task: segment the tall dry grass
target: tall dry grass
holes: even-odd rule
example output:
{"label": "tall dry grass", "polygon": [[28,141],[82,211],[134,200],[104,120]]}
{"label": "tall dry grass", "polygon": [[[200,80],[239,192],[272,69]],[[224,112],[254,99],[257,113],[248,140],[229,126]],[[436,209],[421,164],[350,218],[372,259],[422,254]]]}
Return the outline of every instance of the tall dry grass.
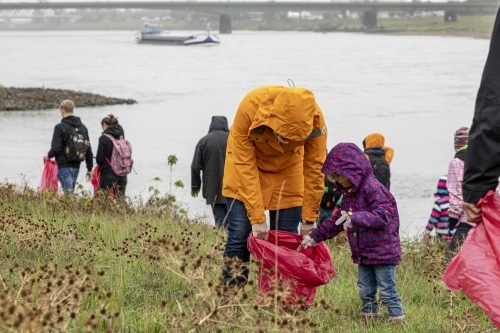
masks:
{"label": "tall dry grass", "polygon": [[[56,196],[6,184],[0,186],[0,332],[433,332],[494,332],[495,328],[478,307],[461,294],[450,294],[441,283],[443,246],[437,243],[426,246],[415,240],[405,241],[403,259],[398,269],[397,284],[405,308],[406,322],[404,326],[392,325],[387,319],[386,309],[382,308],[383,318],[367,327],[360,319],[360,301],[357,295],[356,277],[357,267],[351,263],[349,248],[343,235],[328,242],[337,274],[330,284],[318,288],[314,305],[307,309],[276,306],[276,299],[286,298],[288,291],[278,287],[275,294],[260,299],[257,290],[257,263],[250,262],[250,281],[244,290],[225,287],[220,282],[225,236],[222,231],[187,218],[169,198],[155,198],[140,207],[125,201],[114,201],[104,196],[94,199],[84,194],[73,197]],[[241,268],[241,263],[233,262],[235,269]]]}

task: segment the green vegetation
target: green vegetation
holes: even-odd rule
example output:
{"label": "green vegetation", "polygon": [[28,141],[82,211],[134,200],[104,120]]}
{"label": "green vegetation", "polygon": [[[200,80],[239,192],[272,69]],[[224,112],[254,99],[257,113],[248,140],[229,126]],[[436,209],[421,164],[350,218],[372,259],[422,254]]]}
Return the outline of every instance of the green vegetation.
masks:
{"label": "green vegetation", "polygon": [[379,26],[378,30],[382,32],[394,32],[418,34],[432,34],[443,35],[466,36],[490,38],[495,16],[491,15],[489,16],[459,16],[458,22],[444,22],[442,17],[434,16],[417,19],[404,19],[398,18],[379,20]]}
{"label": "green vegetation", "polygon": [[[157,207],[162,207],[162,209],[168,209],[179,214],[186,215],[187,213],[183,208],[175,204],[176,198],[172,190],[172,181],[173,169],[176,164],[178,160],[177,156],[173,154],[174,155],[169,155],[167,159],[169,168],[169,193],[162,197],[159,189],[153,186],[149,187],[148,191],[150,195],[149,199],[147,201],[146,206],[150,207],[152,206]],[[180,179],[174,182],[175,188],[184,188],[184,184]],[[152,180],[156,182],[161,182],[161,177],[156,177]]]}
{"label": "green vegetation", "polygon": [[492,26],[496,16],[490,15],[482,16],[459,16],[458,22],[444,22],[443,16],[378,18],[378,27],[369,29],[364,27],[360,20],[334,18],[329,20],[315,21],[280,21],[264,22],[259,25],[257,29],[262,30],[290,30],[328,32],[352,32],[383,33],[400,34],[465,36],[484,38],[490,38]]}
{"label": "green vegetation", "polygon": [[[480,309],[460,293],[451,295],[441,283],[443,247],[436,244],[426,247],[415,241],[406,241],[403,258],[398,270],[398,287],[406,313],[406,325],[398,326],[388,322],[386,309],[382,308],[383,319],[364,327],[360,317],[360,301],[357,295],[356,266],[351,263],[349,247],[343,236],[328,242],[337,274],[329,284],[318,288],[314,306],[306,310],[274,306],[274,295],[257,303],[257,264],[252,261],[250,280],[244,291],[228,289],[219,284],[225,235],[222,231],[189,219],[170,202],[166,205],[160,200],[152,200],[143,206],[136,206],[104,196],[93,198],[82,192],[75,197],[56,196],[6,184],[0,186],[0,331],[5,332],[293,332],[490,332],[497,331]],[[279,297],[286,297],[286,291],[277,291]]]}
{"label": "green vegetation", "polygon": [[[170,194],[172,194],[172,179],[173,167],[177,164],[178,160],[177,156],[175,155],[169,155],[168,158],[169,172]],[[174,186],[178,188],[184,188],[184,185],[182,181],[180,180],[178,180],[174,182]]]}

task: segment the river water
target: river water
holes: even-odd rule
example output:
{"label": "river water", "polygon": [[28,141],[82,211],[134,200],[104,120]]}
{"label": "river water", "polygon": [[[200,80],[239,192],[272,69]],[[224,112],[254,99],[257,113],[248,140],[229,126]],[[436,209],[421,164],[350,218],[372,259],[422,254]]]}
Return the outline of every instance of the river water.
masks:
{"label": "river water", "polygon": [[[225,115],[231,125],[238,103],[246,93],[257,86],[269,84],[287,85],[287,78],[313,91],[326,119],[329,130],[328,145],[349,141],[360,145],[366,134],[377,131],[385,135],[387,145],[396,149],[392,165],[392,190],[398,203],[401,219],[401,236],[412,237],[422,232],[433,204],[433,194],[439,176],[446,173],[448,163],[453,156],[453,132],[462,125],[470,126],[472,119],[475,98],[489,44],[489,40],[455,37],[376,35],[337,33],[291,32],[234,32],[230,35],[221,35],[221,45],[210,47],[135,45],[133,31],[56,31],[52,32],[0,32],[0,84],[7,87],[39,87],[69,89],[137,100],[138,104],[76,109],[76,113],[88,127],[94,150],[101,130],[99,121],[110,112],[117,115],[134,149],[135,172],[129,176],[128,195],[135,198],[147,198],[151,186],[163,193],[170,193],[169,176],[173,181],[180,180],[187,186],[171,189],[179,203],[189,210],[191,216],[204,218],[213,224],[210,212],[203,199],[190,197],[190,165],[196,143],[207,132],[212,115]],[[53,126],[61,120],[57,109],[38,111],[0,112],[0,181],[39,187],[43,166],[42,157],[49,150]],[[179,161],[170,174],[166,157],[174,153]],[[89,191],[91,183],[85,183],[83,166],[79,179]]]}

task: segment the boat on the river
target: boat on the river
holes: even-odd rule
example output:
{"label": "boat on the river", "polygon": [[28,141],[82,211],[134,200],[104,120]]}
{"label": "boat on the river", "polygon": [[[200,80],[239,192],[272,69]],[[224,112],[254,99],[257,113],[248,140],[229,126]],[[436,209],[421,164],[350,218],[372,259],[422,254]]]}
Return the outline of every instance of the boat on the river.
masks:
{"label": "boat on the river", "polygon": [[217,45],[221,42],[217,35],[211,33],[208,29],[203,33],[184,35],[174,35],[164,31],[162,26],[145,24],[143,30],[139,32],[136,38],[136,42],[141,44],[144,43],[152,44],[173,45]]}

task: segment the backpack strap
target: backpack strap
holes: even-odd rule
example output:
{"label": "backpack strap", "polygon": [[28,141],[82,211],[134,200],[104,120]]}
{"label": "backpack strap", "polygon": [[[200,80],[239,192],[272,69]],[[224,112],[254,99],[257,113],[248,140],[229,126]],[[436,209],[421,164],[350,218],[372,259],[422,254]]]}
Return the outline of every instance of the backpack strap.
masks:
{"label": "backpack strap", "polygon": [[[111,139],[114,144],[117,140],[115,137],[109,134],[105,133],[103,133],[103,135]],[[125,138],[123,137],[125,136],[121,135],[118,140],[122,140]]]}
{"label": "backpack strap", "polygon": [[113,136],[109,134],[103,133],[103,135],[109,138],[113,143],[113,145],[116,141],[116,140]]}
{"label": "backpack strap", "polygon": [[[113,144],[113,148],[114,148],[116,141],[116,140],[113,136],[109,134],[103,133],[103,135],[107,137],[111,140]],[[111,166],[111,161],[105,156],[105,159],[109,166],[110,164]]]}

